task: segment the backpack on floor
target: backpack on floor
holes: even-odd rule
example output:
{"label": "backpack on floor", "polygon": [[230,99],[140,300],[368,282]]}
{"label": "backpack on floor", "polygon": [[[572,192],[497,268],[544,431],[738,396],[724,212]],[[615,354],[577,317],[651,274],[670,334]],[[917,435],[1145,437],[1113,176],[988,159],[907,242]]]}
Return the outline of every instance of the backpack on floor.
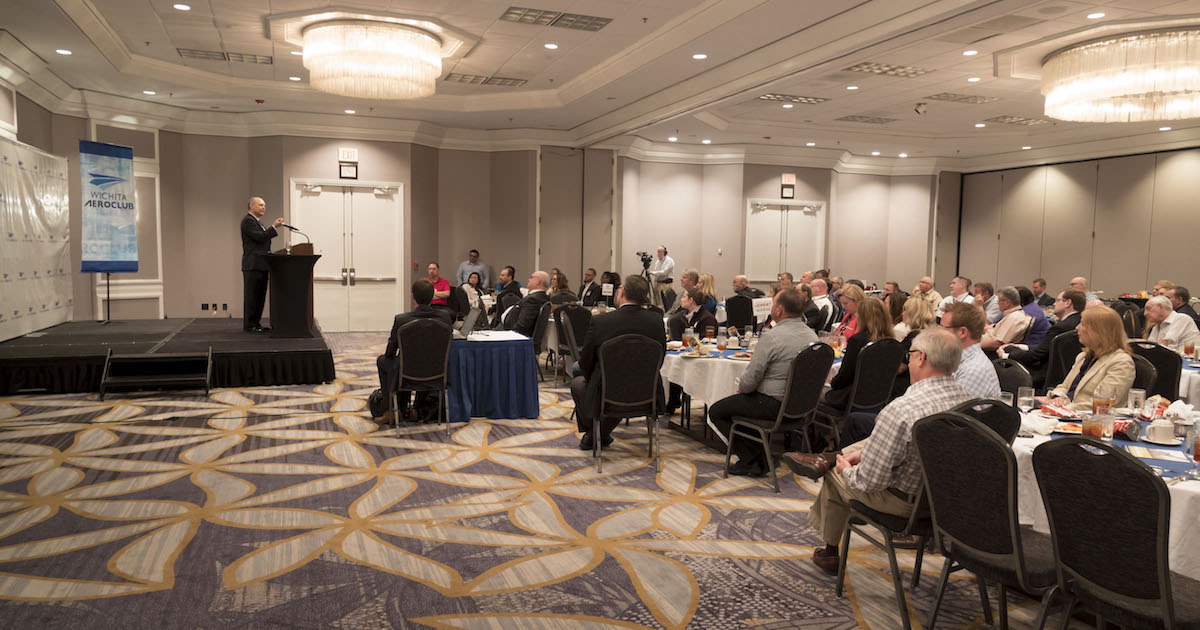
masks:
{"label": "backpack on floor", "polygon": [[384,415],[388,408],[386,399],[381,389],[375,389],[369,396],[367,400],[369,411],[372,418],[378,418]]}

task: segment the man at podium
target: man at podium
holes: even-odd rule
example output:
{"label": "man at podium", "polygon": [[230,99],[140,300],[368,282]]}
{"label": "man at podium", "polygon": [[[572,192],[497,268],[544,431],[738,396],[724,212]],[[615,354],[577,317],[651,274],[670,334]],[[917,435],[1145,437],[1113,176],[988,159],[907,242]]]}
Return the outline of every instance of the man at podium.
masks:
{"label": "man at podium", "polygon": [[277,235],[276,229],[283,224],[283,218],[277,218],[270,227],[264,227],[260,220],[265,215],[266,205],[262,198],[252,197],[248,202],[248,214],[243,217],[240,228],[243,250],[243,254],[241,267],[244,281],[243,326],[246,332],[266,332],[270,330],[261,326],[261,319],[268,285],[269,267],[263,255],[270,254],[270,240]]}

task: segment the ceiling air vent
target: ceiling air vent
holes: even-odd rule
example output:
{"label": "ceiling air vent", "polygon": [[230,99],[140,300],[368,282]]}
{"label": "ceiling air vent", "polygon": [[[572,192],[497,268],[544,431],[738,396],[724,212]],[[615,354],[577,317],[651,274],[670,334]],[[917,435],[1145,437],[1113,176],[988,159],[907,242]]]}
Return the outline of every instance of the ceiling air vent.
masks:
{"label": "ceiling air vent", "polygon": [[993,102],[1000,100],[999,97],[982,96],[951,93],[941,93],[924,97],[924,98],[931,100],[969,104],[981,104]]}
{"label": "ceiling air vent", "polygon": [[762,100],[780,102],[787,102],[805,104],[819,104],[827,101],[831,99],[819,97],[800,96],[785,94],[770,93],[759,96],[758,99]]}
{"label": "ceiling air vent", "polygon": [[449,73],[444,80],[448,82],[452,82],[479,85],[487,85],[507,87],[518,87],[528,83],[526,79],[456,73]]}
{"label": "ceiling air vent", "polygon": [[900,120],[891,118],[868,116],[852,115],[834,119],[837,121],[852,122],[883,125]]}
{"label": "ceiling air vent", "polygon": [[273,57],[246,53],[226,53],[222,51],[213,51],[194,49],[177,48],[177,52],[182,58],[189,59],[216,61],[225,61],[266,65],[273,65]]}
{"label": "ceiling air vent", "polygon": [[499,20],[525,24],[551,26],[593,32],[598,31],[612,21],[610,18],[546,10],[517,7],[509,7]]}
{"label": "ceiling air vent", "polygon": [[903,78],[914,78],[931,72],[931,70],[908,66],[900,66],[882,63],[864,62],[845,69],[847,71],[860,72],[881,75],[891,76]]}
{"label": "ceiling air vent", "polygon": [[985,119],[985,122],[1013,125],[1026,126],[1031,126],[1055,122],[1051,120],[1042,118],[1031,118],[1007,115]]}

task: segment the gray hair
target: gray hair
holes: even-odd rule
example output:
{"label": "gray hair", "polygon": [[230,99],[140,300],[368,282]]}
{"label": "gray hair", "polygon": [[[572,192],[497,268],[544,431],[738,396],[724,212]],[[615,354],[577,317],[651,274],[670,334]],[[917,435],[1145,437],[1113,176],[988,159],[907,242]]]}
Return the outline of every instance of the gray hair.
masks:
{"label": "gray hair", "polygon": [[550,281],[550,277],[548,273],[544,271],[539,270],[530,275],[537,277],[541,282],[542,288],[549,288]]}
{"label": "gray hair", "polygon": [[914,338],[911,349],[922,351],[933,369],[948,376],[954,374],[960,363],[963,349],[958,339],[946,329],[940,328],[930,328],[922,331]]}
{"label": "gray hair", "polygon": [[997,297],[1002,298],[1015,306],[1020,307],[1021,303],[1020,295],[1016,288],[1011,286],[1004,287],[997,291]]}
{"label": "gray hair", "polygon": [[1150,298],[1146,301],[1146,306],[1156,305],[1164,308],[1169,312],[1173,311],[1174,308],[1170,300],[1165,296],[1158,295]]}
{"label": "gray hair", "polygon": [[683,275],[689,278],[692,282],[699,283],[699,271],[693,268],[689,268],[684,271]]}

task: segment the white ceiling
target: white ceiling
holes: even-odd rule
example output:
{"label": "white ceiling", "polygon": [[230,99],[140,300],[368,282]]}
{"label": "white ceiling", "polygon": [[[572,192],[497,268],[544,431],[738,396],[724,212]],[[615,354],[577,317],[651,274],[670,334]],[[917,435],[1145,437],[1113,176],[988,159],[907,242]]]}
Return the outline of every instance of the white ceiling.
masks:
{"label": "white ceiling", "polygon": [[[1172,122],[1173,131],[1158,132],[1159,124],[1084,124],[1053,121],[1030,126],[983,121],[1001,116],[1043,119],[1039,82],[997,72],[998,53],[1103,23],[1160,19],[1166,16],[1200,17],[1200,0],[593,0],[522,0],[521,6],[612,18],[600,32],[589,32],[499,21],[511,2],[483,0],[191,0],[191,11],[176,11],[169,0],[7,0],[0,44],[0,75],[36,101],[57,111],[72,103],[85,103],[91,116],[126,109],[134,119],[181,130],[236,122],[249,135],[272,132],[264,121],[294,121],[363,130],[411,128],[418,121],[448,130],[547,133],[568,144],[612,143],[665,154],[811,152],[813,156],[893,160],[903,151],[915,161],[1019,162],[1200,144],[1200,126],[1193,120]],[[442,71],[526,79],[521,88],[438,82],[436,96],[414,101],[377,102],[342,98],[313,91],[294,45],[270,39],[267,16],[334,7],[433,17],[479,39],[463,57],[447,60]],[[182,59],[178,48],[271,56],[273,64]],[[863,62],[917,67],[928,72],[911,79],[846,70]],[[784,109],[779,102],[758,99],[768,92],[829,99]],[[996,99],[982,105],[929,99],[940,92]],[[887,124],[840,121],[846,115],[888,118]],[[924,116],[913,111],[918,102],[927,103]],[[1107,15],[1098,21],[1085,16],[1099,10]],[[703,62],[691,59],[697,51],[709,55]],[[56,55],[57,48],[71,49],[73,56]]]}

